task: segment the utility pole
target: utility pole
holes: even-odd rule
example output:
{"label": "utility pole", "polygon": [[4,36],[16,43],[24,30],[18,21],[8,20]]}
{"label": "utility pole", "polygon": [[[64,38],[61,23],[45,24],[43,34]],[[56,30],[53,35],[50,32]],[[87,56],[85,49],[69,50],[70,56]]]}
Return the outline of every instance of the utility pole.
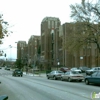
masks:
{"label": "utility pole", "polygon": [[12,46],[10,45],[9,44],[10,50],[10,61],[11,59],[11,50]]}

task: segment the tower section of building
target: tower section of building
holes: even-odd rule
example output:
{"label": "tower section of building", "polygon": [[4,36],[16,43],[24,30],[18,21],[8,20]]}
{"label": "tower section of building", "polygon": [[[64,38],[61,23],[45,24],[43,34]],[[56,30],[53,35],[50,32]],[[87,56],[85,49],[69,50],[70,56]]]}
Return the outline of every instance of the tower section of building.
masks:
{"label": "tower section of building", "polygon": [[41,56],[44,62],[45,63],[43,63],[46,69],[51,69],[51,68],[55,63],[54,61],[55,57],[55,52],[56,48],[55,44],[56,46],[55,37],[56,39],[55,31],[60,25],[61,23],[59,19],[60,18],[52,17],[46,17],[42,20],[41,25]]}

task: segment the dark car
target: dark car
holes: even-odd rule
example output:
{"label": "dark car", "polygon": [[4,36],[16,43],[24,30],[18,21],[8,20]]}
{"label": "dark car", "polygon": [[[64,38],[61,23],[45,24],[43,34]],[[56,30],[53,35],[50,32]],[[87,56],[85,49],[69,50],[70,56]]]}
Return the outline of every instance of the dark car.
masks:
{"label": "dark car", "polygon": [[12,74],[12,76],[21,76],[22,78],[23,74],[23,73],[21,69],[15,69]]}
{"label": "dark car", "polygon": [[94,73],[95,72],[100,71],[100,67],[94,67],[89,70],[86,70],[86,75],[90,75]]}
{"label": "dark car", "polygon": [[0,100],[8,100],[8,96],[6,95],[1,95],[0,98]]}
{"label": "dark car", "polygon": [[10,67],[5,67],[5,70],[10,70]]}
{"label": "dark car", "polygon": [[69,68],[65,67],[61,67],[60,70],[61,71],[65,73],[66,72],[70,70]]}
{"label": "dark car", "polygon": [[83,72],[81,73],[87,72],[85,71],[90,69],[90,68],[85,66],[82,66],[78,68]]}
{"label": "dark car", "polygon": [[47,78],[50,79],[48,78],[53,78],[54,80],[61,79],[61,75],[64,74],[62,71],[60,71],[54,70],[56,71],[51,71],[51,72],[47,74]]}
{"label": "dark car", "polygon": [[100,86],[100,71],[96,71],[98,72],[94,72],[91,76],[86,76],[85,78],[85,82],[87,85],[91,83],[95,84],[99,84]]}

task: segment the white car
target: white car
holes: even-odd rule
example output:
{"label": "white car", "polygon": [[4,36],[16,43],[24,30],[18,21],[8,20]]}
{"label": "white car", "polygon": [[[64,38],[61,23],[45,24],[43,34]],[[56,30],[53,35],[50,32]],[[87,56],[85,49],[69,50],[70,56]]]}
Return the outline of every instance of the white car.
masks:
{"label": "white car", "polygon": [[100,71],[100,67],[94,67],[89,70],[86,70],[86,75],[90,75],[94,73],[95,72]]}
{"label": "white car", "polygon": [[80,69],[76,68],[71,68],[71,71],[76,71],[80,73],[82,73],[82,71]]}
{"label": "white car", "polygon": [[64,80],[68,80],[69,82],[74,81],[80,81],[80,82],[84,80],[84,78],[83,74],[80,73],[76,71],[70,71],[66,72],[66,73],[61,75],[61,80],[63,81]]}

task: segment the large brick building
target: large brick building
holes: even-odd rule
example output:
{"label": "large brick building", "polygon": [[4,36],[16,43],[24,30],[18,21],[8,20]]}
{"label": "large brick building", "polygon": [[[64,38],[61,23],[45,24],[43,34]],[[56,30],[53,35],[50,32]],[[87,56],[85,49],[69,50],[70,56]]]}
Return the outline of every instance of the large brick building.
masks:
{"label": "large brick building", "polygon": [[27,45],[26,41],[18,41],[17,46],[17,59],[19,59],[23,62],[21,63],[27,63]]}
{"label": "large brick building", "polygon": [[41,40],[40,36],[33,35],[29,38],[28,43],[28,63],[32,65],[34,67],[36,64],[37,59],[38,60],[39,55],[38,50],[40,46],[40,40]]}
{"label": "large brick building", "polygon": [[46,69],[51,69],[51,67],[55,65],[55,61],[56,57],[55,59],[56,55],[55,54],[57,53],[54,53],[58,50],[56,49],[57,47],[56,43],[58,43],[56,39],[58,35],[59,34],[55,34],[55,30],[59,27],[61,23],[59,19],[60,18],[50,17],[46,17],[42,20],[41,25],[41,57],[43,58],[44,62],[45,63],[43,63]]}
{"label": "large brick building", "polygon": [[39,51],[40,47],[40,40],[41,40],[40,36],[32,35],[32,37],[31,35],[29,39],[27,44],[26,41],[18,41],[17,46],[17,59],[20,59],[23,64],[27,64],[28,67],[29,65],[34,66],[35,65],[37,60],[39,59],[40,55]]}
{"label": "large brick building", "polygon": [[[63,48],[63,45],[62,46],[63,50],[62,48],[62,54],[63,52],[62,58],[63,62],[62,60],[62,65],[69,67],[75,67],[86,66],[90,67],[99,66],[100,64],[98,54],[98,50],[96,44],[92,43],[87,43],[87,45],[82,46],[81,49],[74,52],[69,52],[66,46],[66,50],[65,48]],[[72,34],[74,37],[74,33],[75,35],[78,29],[79,30],[78,28],[82,29],[81,28],[83,27],[79,25],[76,25],[76,23],[65,23],[59,27],[59,35],[62,40],[62,44],[63,44],[67,39],[71,39],[69,35]],[[81,30],[80,34],[83,32]]]}
{"label": "large brick building", "polygon": [[[59,18],[51,17],[46,17],[42,20],[41,25],[41,36],[38,36],[34,35],[30,36],[29,41],[28,39],[28,44],[26,44],[26,41],[19,41],[17,45],[17,59],[20,59],[27,58],[27,63],[32,65],[35,66],[37,62],[41,64],[39,66],[44,69],[48,70],[55,67],[56,69],[59,61],[60,66],[73,67],[87,66],[90,67],[96,66],[100,66],[98,51],[97,47],[94,43],[85,45],[81,49],[74,52],[69,51],[65,44],[66,40],[70,39],[71,41],[70,35],[74,35],[83,27],[80,25],[77,26],[76,23],[65,23],[61,25]],[[79,33],[80,34],[82,31],[79,32]]]}

